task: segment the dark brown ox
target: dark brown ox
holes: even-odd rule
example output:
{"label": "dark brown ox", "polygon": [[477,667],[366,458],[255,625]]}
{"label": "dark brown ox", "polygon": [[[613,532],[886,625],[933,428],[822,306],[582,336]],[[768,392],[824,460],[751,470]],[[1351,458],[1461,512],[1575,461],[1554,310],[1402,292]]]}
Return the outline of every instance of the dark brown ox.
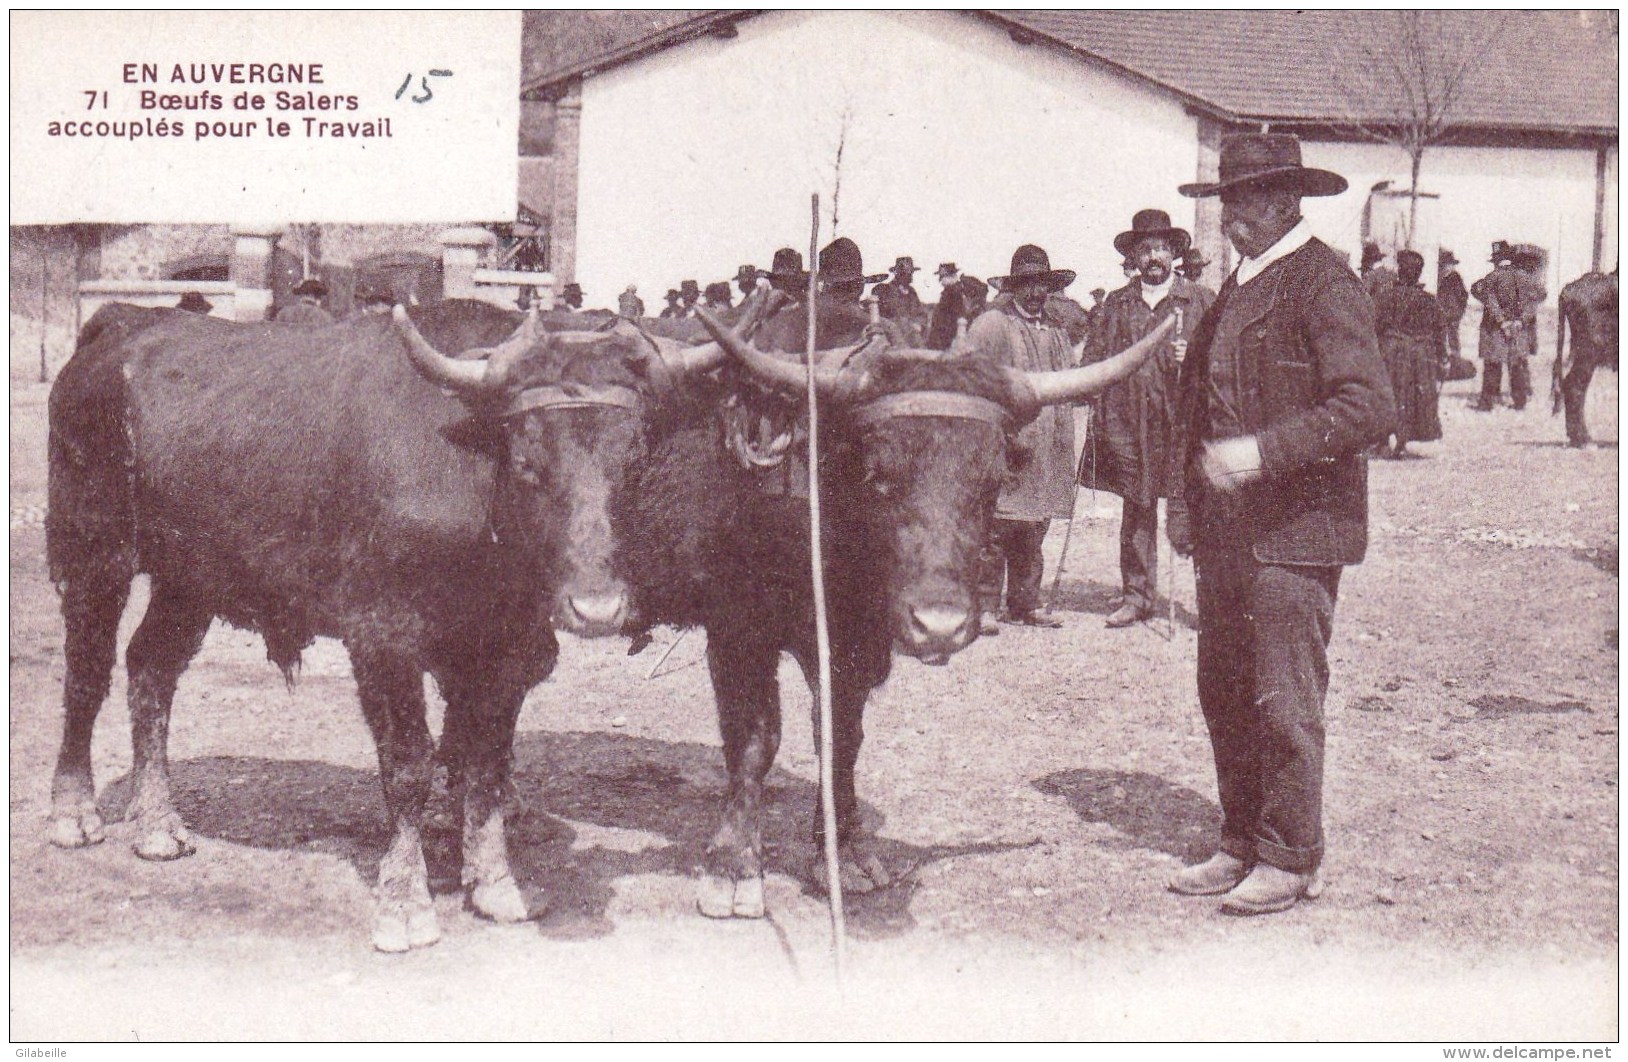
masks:
{"label": "dark brown ox", "polygon": [[[1560,294],[1556,352],[1551,385],[1552,412],[1559,412],[1564,405],[1566,430],[1569,446],[1586,447],[1592,442],[1585,420],[1586,393],[1595,370],[1604,367],[1616,372],[1618,365],[1618,275],[1590,272],[1564,286]],[[1572,335],[1571,357],[1566,358],[1566,341],[1568,325]]]}
{"label": "dark brown ox", "polygon": [[[817,346],[828,351],[820,368],[823,528],[833,686],[834,792],[845,889],[862,892],[888,885],[894,878],[862,831],[853,776],[863,736],[862,715],[869,693],[889,676],[893,648],[931,664],[942,664],[977,637],[979,560],[1008,461],[1010,435],[1048,403],[1081,399],[1134,370],[1163,336],[1161,331],[1107,363],[1061,373],[1023,374],[975,360],[863,341],[871,328],[863,311],[821,300]],[[729,780],[721,821],[704,855],[699,906],[710,917],[763,915],[762,779],[775,758],[782,730],[776,665],[782,650],[792,654],[813,686],[816,673],[808,504],[797,474],[773,459],[802,449],[761,433],[743,451],[726,416],[723,430],[710,421],[689,423],[657,440],[615,517],[637,609],[647,622],[704,627]],[[745,423],[790,425],[783,412],[800,409],[804,368],[771,352],[803,347],[807,312],[796,306],[769,319],[749,345],[702,310],[702,318],[753,376],[739,391],[752,410]],[[823,843],[817,816],[814,843]]]}
{"label": "dark brown ox", "polygon": [[102,840],[90,760],[91,729],[109,687],[120,617],[136,574],[151,575],[150,604],[126,651],[134,748],[134,794],[129,811],[138,856],[169,860],[192,852],[189,835],[171,800],[166,758],[168,719],[176,685],[215,617],[263,634],[269,657],[291,682],[302,651],[318,635],[340,638],[349,651],[363,713],[375,738],[392,841],[380,865],[374,943],[387,952],[428,945],[439,937],[420,839],[433,768],[422,675],[433,674],[447,702],[441,745],[464,856],[462,878],[474,910],[497,921],[518,921],[529,914],[509,868],[503,827],[513,731],[523,698],[556,665],[556,626],[588,636],[615,633],[626,617],[627,587],[614,562],[608,508],[613,488],[645,449],[643,412],[659,382],[721,355],[716,348],[679,355],[626,335],[544,334],[535,322],[478,303],[450,302],[312,331],[227,322],[182,312],[113,306],[97,312],[51,391],[47,547],[66,623],[65,733],[53,787],[52,841],[73,848]]}

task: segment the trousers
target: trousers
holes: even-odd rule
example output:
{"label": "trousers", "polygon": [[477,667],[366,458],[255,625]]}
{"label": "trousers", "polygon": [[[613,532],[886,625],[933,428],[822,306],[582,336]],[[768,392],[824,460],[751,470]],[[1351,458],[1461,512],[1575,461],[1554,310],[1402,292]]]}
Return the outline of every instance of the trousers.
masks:
{"label": "trousers", "polygon": [[1030,521],[995,518],[992,525],[992,544],[986,555],[980,590],[980,606],[984,612],[997,612],[1001,606],[1003,583],[1006,609],[1018,613],[1035,611],[1040,607],[1043,576],[1043,544],[1049,525],[1049,520]]}
{"label": "trousers", "polygon": [[[1510,391],[1514,408],[1523,408],[1532,394],[1529,359],[1521,357],[1511,359],[1509,365]],[[1503,364],[1488,359],[1484,362],[1481,395],[1482,403],[1490,406],[1498,400],[1501,389]]]}
{"label": "trousers", "polygon": [[1158,504],[1156,499],[1152,506],[1143,506],[1127,498],[1123,503],[1120,533],[1120,561],[1124,602],[1143,611],[1152,611],[1157,596],[1158,546]]}
{"label": "trousers", "polygon": [[1200,628],[1198,640],[1198,694],[1212,744],[1223,820],[1221,850],[1247,862],[1264,862],[1294,873],[1310,873],[1323,857],[1322,792],[1324,757],[1323,705],[1328,683],[1327,651],[1341,571],[1339,567],[1271,565],[1257,562],[1247,546],[1201,533],[1195,557]]}

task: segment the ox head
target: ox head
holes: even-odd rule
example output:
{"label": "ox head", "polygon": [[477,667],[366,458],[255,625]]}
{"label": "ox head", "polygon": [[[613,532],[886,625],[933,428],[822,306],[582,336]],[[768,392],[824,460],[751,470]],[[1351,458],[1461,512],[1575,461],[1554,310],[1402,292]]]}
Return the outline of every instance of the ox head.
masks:
{"label": "ox head", "polygon": [[531,314],[501,343],[448,357],[426,338],[406,311],[397,306],[393,319],[414,364],[431,380],[458,393],[483,427],[495,428],[500,464],[491,510],[492,536],[502,546],[519,551],[518,561],[554,591],[554,623],[581,636],[601,636],[620,632],[628,613],[629,589],[616,568],[610,513],[611,494],[645,451],[645,427],[651,410],[688,376],[721,363],[725,356],[718,344],[691,348],[646,336],[630,327],[613,324],[600,331],[547,332]]}
{"label": "ox head", "polygon": [[[895,644],[903,653],[940,665],[977,637],[979,568],[998,496],[1012,461],[1022,459],[1012,445],[1016,432],[1049,405],[1080,400],[1137,370],[1169,332],[1168,323],[1140,342],[1105,362],[1057,372],[1023,372],[977,358],[896,347],[875,340],[828,352],[815,371],[815,387],[834,423],[822,468],[832,509],[867,529],[867,543],[834,546],[875,558],[877,579],[886,584]],[[726,330],[703,310],[698,313],[727,351],[759,381],[785,393],[806,393],[806,367],[759,349]]]}

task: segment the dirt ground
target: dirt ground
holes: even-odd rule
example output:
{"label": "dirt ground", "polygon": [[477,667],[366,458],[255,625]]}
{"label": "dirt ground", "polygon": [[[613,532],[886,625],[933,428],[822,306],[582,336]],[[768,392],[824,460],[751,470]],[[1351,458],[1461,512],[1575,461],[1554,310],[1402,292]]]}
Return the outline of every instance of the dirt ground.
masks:
{"label": "dirt ground", "polygon": [[[627,657],[625,640],[566,641],[558,674],[529,697],[515,748],[521,808],[511,821],[511,848],[538,921],[502,929],[474,919],[451,894],[437,901],[445,937],[435,948],[393,958],[369,950],[369,893],[385,838],[373,756],[342,650],[319,641],[290,694],[254,636],[217,625],[177,695],[171,745],[179,804],[199,843],[196,856],[170,865],[137,861],[120,826],[96,849],[59,851],[45,841],[49,778],[60,734],[61,621],[43,566],[44,387],[13,382],[11,400],[10,1029],[13,1040],[798,1036],[1522,1040],[1598,1040],[1618,1037],[1618,380],[1602,373],[1589,407],[1600,450],[1571,451],[1545,405],[1478,415],[1465,408],[1472,384],[1452,384],[1441,402],[1446,440],[1371,466],[1371,549],[1341,583],[1328,703],[1327,894],[1282,916],[1238,920],[1162,889],[1169,871],[1208,852],[1218,822],[1212,765],[1195,698],[1192,569],[1177,566],[1175,624],[1104,630],[1117,582],[1117,500],[1082,493],[1058,598],[1062,631],[1007,629],[936,669],[903,660],[871,704],[859,781],[868,816],[895,859],[917,865],[908,884],[851,903],[849,971],[843,996],[832,990],[826,909],[789,872],[804,850],[816,776],[801,678],[784,665],[788,729],[769,795],[769,920],[714,923],[695,913],[693,878],[725,778],[697,632]],[[130,746],[121,670],[93,748],[105,818],[117,820],[127,799]],[[1064,541],[1060,523],[1048,539],[1048,585]]]}

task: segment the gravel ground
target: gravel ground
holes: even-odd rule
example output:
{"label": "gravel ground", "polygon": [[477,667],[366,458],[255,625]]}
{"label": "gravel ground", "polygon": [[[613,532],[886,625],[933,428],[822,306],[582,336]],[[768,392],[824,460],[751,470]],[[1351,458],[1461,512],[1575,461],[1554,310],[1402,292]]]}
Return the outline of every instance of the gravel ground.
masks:
{"label": "gravel ground", "polygon": [[[386,958],[368,950],[369,893],[385,838],[372,753],[342,650],[323,640],[307,653],[298,687],[286,692],[257,637],[217,625],[178,692],[171,743],[178,802],[199,841],[197,855],[174,864],[140,863],[118,825],[97,849],[61,852],[44,840],[50,776],[60,732],[61,620],[43,569],[44,387],[13,382],[11,444],[11,1031],[14,1039],[999,1036],[1107,1038],[1614,1039],[1618,1033],[1618,450],[1570,451],[1548,410],[1468,412],[1469,384],[1452,384],[1442,403],[1446,441],[1418,446],[1416,459],[1372,463],[1370,558],[1341,583],[1328,703],[1327,894],[1280,917],[1237,920],[1161,889],[1169,870],[1208,851],[1218,819],[1208,748],[1194,695],[1191,567],[1175,573],[1175,618],[1112,633],[1101,626],[1117,585],[1117,500],[1082,493],[1058,600],[1063,630],[1006,629],[935,670],[904,660],[872,702],[859,778],[867,815],[895,860],[917,866],[909,883],[850,904],[850,970],[844,998],[831,991],[825,908],[790,873],[805,848],[815,772],[801,678],[784,664],[788,733],[770,788],[768,921],[712,923],[694,913],[692,877],[724,783],[698,631],[685,636],[651,679],[675,632],[630,659],[624,641],[566,642],[558,674],[529,697],[515,751],[522,808],[510,827],[515,864],[540,917],[524,927],[491,927],[442,896],[443,942],[428,951]],[[93,743],[101,799],[114,820],[128,797],[129,736],[120,671]],[[1596,438],[1616,440],[1617,377],[1601,373],[1589,406]],[[1048,538],[1048,584],[1062,546],[1061,525]]]}

